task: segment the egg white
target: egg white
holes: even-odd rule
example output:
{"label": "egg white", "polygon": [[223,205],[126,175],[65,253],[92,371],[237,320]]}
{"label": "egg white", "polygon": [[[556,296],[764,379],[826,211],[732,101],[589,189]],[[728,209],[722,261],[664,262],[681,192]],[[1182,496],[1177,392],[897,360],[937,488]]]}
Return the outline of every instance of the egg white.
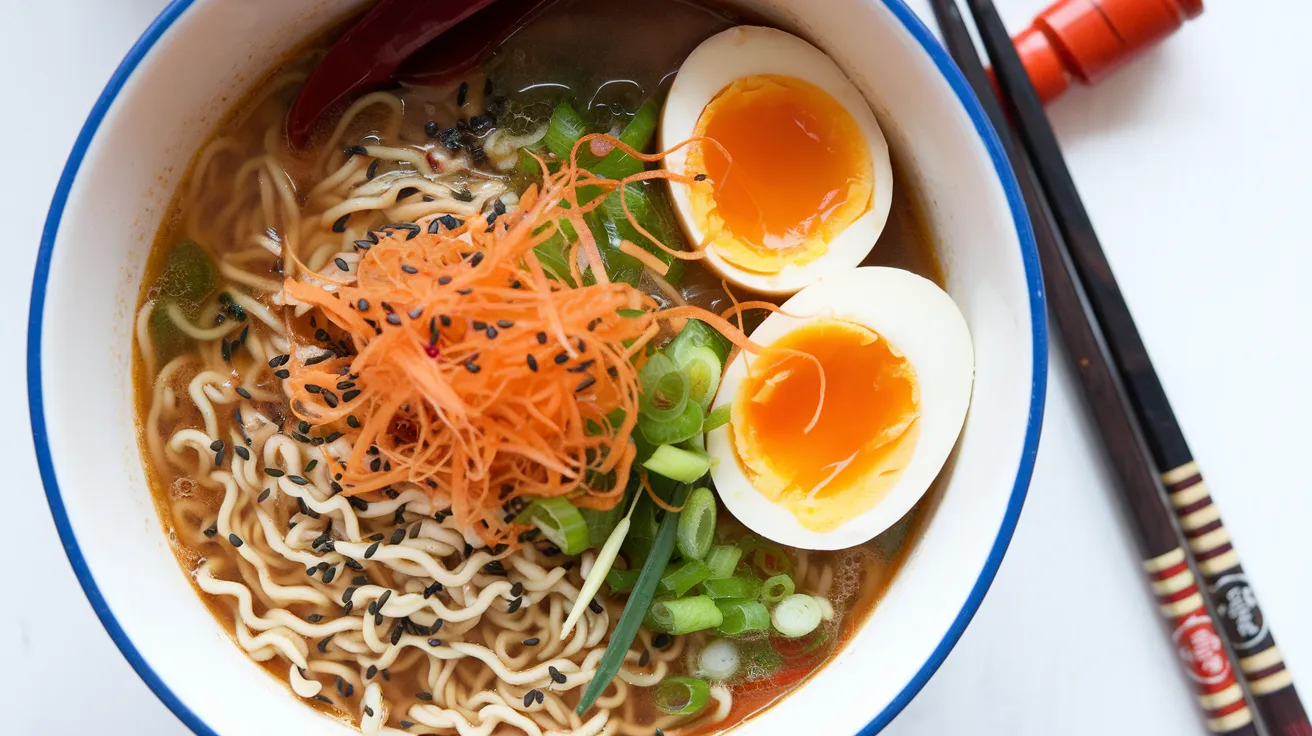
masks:
{"label": "egg white", "polygon": [[[817,319],[843,319],[872,329],[905,356],[916,372],[920,404],[919,435],[907,467],[887,495],[867,511],[826,533],[805,528],[790,511],[758,492],[739,465],[728,424],[707,434],[707,450],[713,459],[712,476],[718,494],[730,512],[751,530],[773,541],[795,547],[819,550],[842,549],[868,541],[889,528],[910,510],[935,480],[955,445],[968,411],[974,379],[974,348],[965,319],[952,299],[933,282],[899,268],[864,267],[828,274],[787,301],[781,308],[789,314],[772,313],[750,337],[756,344],[768,346],[794,330]],[[732,404],[755,356],[742,351],[727,367],[713,406]],[[842,405],[843,397],[830,394],[825,400]]]}
{"label": "egg white", "polygon": [[[728,281],[755,292],[777,295],[790,295],[827,274],[857,267],[870,251],[885,227],[891,205],[893,178],[887,142],[868,102],[830,57],[804,40],[777,29],[753,26],[736,26],[707,39],[692,52],[678,71],[664,105],[657,137],[661,151],[690,138],[705,107],[724,89],[738,79],[755,75],[782,75],[804,80],[830,94],[853,118],[865,137],[873,165],[873,189],[870,205],[866,212],[828,243],[828,252],[805,265],[786,265],[778,274],[764,274],[743,270],[720,257],[713,247],[708,249],[706,263]],[[687,185],[671,184],[672,196],[680,223],[693,244],[706,242],[706,233],[696,224]],[[686,146],[667,156],[662,164],[675,173],[686,172]],[[787,174],[782,173],[779,186],[787,186]]]}

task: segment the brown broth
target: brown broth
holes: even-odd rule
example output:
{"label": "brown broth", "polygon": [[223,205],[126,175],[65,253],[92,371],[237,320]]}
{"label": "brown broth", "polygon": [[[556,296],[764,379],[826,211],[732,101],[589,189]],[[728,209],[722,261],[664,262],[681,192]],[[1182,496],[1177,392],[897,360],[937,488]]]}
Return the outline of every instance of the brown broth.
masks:
{"label": "brown broth", "polygon": [[[616,119],[618,109],[633,109],[642,97],[663,90],[684,56],[703,38],[729,25],[733,19],[680,0],[657,0],[624,7],[602,0],[565,0],[515,38],[488,64],[492,72],[578,89],[602,89],[588,109],[590,120],[603,126]],[[815,555],[848,571],[848,592],[824,660],[805,671],[792,673],[785,685],[736,689],[730,718],[716,725],[679,730],[686,736],[719,733],[760,714],[814,674],[845,645],[878,604],[912,548],[941,491],[937,482],[921,503],[884,535],[856,549]],[[865,264],[901,267],[943,284],[943,273],[915,191],[910,192],[895,160],[895,186],[888,224]],[[285,114],[293,88],[268,98],[262,90],[281,72],[308,69],[341,29],[318,36],[293,53],[238,103],[214,134],[231,136],[249,153],[260,149],[263,130],[271,117]],[[188,546],[178,537],[173,511],[180,486],[210,511],[217,509],[223,493],[205,490],[171,468],[146,461],[146,469],[156,506],[182,569],[195,585],[194,572],[205,559],[222,559],[233,566],[232,550],[216,542]],[[182,236],[184,218],[201,203],[187,201],[190,171],[183,181],[154,242],[140,294],[141,305],[153,299],[167,252]],[[725,295],[716,276],[695,265],[689,269],[682,289],[687,300],[713,309],[725,306]],[[140,353],[134,351],[135,390],[143,458],[150,458],[144,435],[154,382]],[[431,112],[449,110],[451,90],[405,89],[400,93],[410,107]],[[393,667],[393,679],[384,685],[389,697],[401,697],[422,688],[413,668]],[[300,193],[317,183],[310,178],[312,152],[301,159],[289,158],[284,162]],[[552,41],[564,36],[613,40],[590,48],[584,65],[573,52],[547,53],[576,46]],[[195,587],[230,636],[235,625],[230,608]],[[402,128],[401,136],[415,142],[423,141],[423,120],[409,114]],[[542,101],[530,90],[520,102],[523,115],[540,115]],[[286,682],[286,663],[278,658],[262,664],[273,677]],[[631,32],[659,18],[666,36]],[[342,710],[305,699],[305,703],[345,720],[353,716]],[[649,693],[639,696],[638,713],[653,714]],[[196,426],[200,417],[194,412],[181,415],[176,425]],[[235,247],[232,243],[206,243],[211,254]],[[200,212],[201,217],[213,217],[217,212]],[[185,393],[185,382],[173,388]],[[257,613],[266,608],[256,599]]]}

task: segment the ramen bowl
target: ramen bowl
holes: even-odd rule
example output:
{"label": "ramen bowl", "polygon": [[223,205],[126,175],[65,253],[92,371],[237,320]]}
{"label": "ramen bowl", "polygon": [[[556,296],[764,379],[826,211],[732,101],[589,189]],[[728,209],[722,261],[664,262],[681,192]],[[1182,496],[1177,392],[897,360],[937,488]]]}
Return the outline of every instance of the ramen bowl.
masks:
{"label": "ramen bowl", "polygon": [[[52,513],[75,572],[101,621],[132,666],[165,704],[196,734],[355,734],[350,726],[307,707],[233,643],[181,572],[153,502],[138,445],[132,359],[135,308],[152,240],[192,157],[235,100],[327,18],[342,16],[358,4],[353,0],[175,0],[153,23],[118,68],[89,116],[60,180],[43,235],[33,291],[29,340],[29,398],[38,457]],[[826,734],[875,733],[888,724],[931,677],[965,629],[993,579],[1018,520],[1037,449],[1046,375],[1046,326],[1041,279],[1030,227],[1010,166],[980,106],[944,50],[901,0],[752,0],[734,5],[802,36],[829,54],[868,99],[906,177],[918,192],[946,274],[946,287],[967,320],[974,342],[976,370],[972,406],[937,502],[929,511],[919,541],[874,612],[826,667],[778,704],[732,729],[737,734],[795,733],[822,723]]]}

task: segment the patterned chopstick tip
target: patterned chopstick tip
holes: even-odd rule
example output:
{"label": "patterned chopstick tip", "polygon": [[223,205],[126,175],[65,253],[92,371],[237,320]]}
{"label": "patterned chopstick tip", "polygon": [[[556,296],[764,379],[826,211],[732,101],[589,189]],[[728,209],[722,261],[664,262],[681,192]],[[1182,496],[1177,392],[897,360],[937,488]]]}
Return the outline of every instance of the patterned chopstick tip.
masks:
{"label": "patterned chopstick tip", "polygon": [[1231,667],[1220,637],[1206,608],[1204,599],[1182,548],[1145,561],[1143,566],[1149,575],[1162,614],[1171,622],[1173,642],[1190,678],[1195,684],[1199,701],[1205,712],[1209,730],[1215,733],[1228,733],[1252,724],[1253,717]]}
{"label": "patterned chopstick tip", "polygon": [[1292,675],[1286,667],[1251,588],[1197,464],[1192,461],[1161,474],[1162,479],[1181,525],[1217,609],[1220,623],[1240,660],[1239,665],[1254,695],[1261,697],[1293,685]]}

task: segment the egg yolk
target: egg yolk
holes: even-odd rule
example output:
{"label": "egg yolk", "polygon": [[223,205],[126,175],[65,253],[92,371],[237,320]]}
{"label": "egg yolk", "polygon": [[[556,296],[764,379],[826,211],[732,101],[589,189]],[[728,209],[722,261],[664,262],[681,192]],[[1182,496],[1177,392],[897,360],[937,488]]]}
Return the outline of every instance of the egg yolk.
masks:
{"label": "egg yolk", "polygon": [[827,92],[803,80],[779,75],[754,75],[737,80],[720,92],[702,111],[693,135],[714,140],[690,147],[688,169],[708,175],[708,179],[691,187],[690,196],[694,218],[719,256],[742,269],[763,273],[778,273],[786,264],[803,265],[827,253],[828,243],[869,209],[874,184],[873,161],[864,133],[852,115]]}
{"label": "egg yolk", "polygon": [[792,331],[768,347],[751,365],[735,397],[730,428],[738,460],[756,489],[772,501],[789,509],[804,527],[819,532],[830,531],[873,507],[887,494],[909,462],[918,436],[919,394],[915,370],[906,358],[875,331],[848,321],[822,319]]}

